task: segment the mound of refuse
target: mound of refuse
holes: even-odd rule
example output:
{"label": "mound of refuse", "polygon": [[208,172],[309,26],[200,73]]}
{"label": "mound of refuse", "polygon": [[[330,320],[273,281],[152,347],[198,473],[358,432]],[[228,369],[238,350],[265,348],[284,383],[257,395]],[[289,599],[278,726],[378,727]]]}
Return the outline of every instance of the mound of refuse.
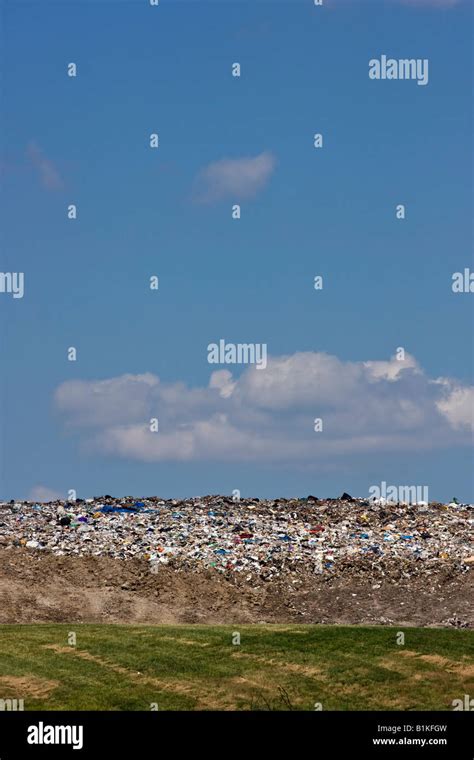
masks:
{"label": "mound of refuse", "polygon": [[238,575],[240,582],[253,583],[256,577],[267,581],[292,572],[332,577],[370,572],[375,576],[403,577],[438,572],[444,567],[455,573],[468,573],[474,563],[473,527],[474,523],[474,505],[453,503],[398,504],[355,499],[344,493],[340,499],[301,498],[268,500],[253,498],[236,500],[218,495],[180,500],[165,500],[158,497],[136,498],[114,498],[110,496],[43,503],[16,501],[0,503],[0,552],[19,548],[61,556],[86,557],[106,557],[123,560],[138,559],[146,562],[150,573],[158,573],[164,564],[173,570],[191,572],[210,568],[227,576]]}

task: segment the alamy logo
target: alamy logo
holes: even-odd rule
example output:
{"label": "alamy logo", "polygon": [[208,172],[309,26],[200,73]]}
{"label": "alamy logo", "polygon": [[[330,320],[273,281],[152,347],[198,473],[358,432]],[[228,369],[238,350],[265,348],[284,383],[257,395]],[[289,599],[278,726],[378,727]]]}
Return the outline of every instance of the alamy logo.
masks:
{"label": "alamy logo", "polygon": [[226,343],[225,339],[220,339],[218,344],[214,343],[209,344],[207,348],[208,354],[208,362],[211,364],[255,364],[257,369],[265,369],[267,365],[267,344],[242,344]]}
{"label": "alamy logo", "polygon": [[24,699],[0,699],[0,711],[24,711]]}
{"label": "alamy logo", "polygon": [[429,59],[396,59],[388,58],[383,54],[380,59],[371,59],[369,62],[369,78],[375,80],[416,80],[418,85],[424,86],[428,84],[429,80]]}
{"label": "alamy logo", "polygon": [[380,500],[391,503],[398,503],[415,504],[421,502],[429,503],[428,492],[428,486],[396,486],[392,485],[388,486],[383,480],[379,487],[375,485],[369,488],[369,497],[373,499]]}
{"label": "alamy logo", "polygon": [[0,272],[0,293],[6,293],[13,294],[13,298],[23,298],[24,292],[24,273],[10,272]]}
{"label": "alamy logo", "polygon": [[457,272],[452,275],[452,291],[455,293],[474,293],[474,272],[471,272],[469,268],[465,268],[463,272]]}
{"label": "alamy logo", "polygon": [[453,711],[474,711],[474,698],[470,698],[470,695],[464,695],[464,699],[455,699],[452,701]]}
{"label": "alamy logo", "polygon": [[70,726],[72,725],[62,726],[44,725],[44,722],[39,722],[38,725],[32,725],[28,727],[28,731],[27,742],[32,745],[45,744],[53,745],[58,744],[67,744],[72,745],[74,750],[83,748],[83,726]]}

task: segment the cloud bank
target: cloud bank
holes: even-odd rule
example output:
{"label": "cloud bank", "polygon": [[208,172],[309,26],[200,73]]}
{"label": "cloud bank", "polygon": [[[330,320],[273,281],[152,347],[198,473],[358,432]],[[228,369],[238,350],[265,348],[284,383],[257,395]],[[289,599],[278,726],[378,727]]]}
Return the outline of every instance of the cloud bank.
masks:
{"label": "cloud bank", "polygon": [[[429,379],[412,356],[406,355],[405,360],[346,362],[325,353],[302,352],[286,356],[269,357],[267,369],[262,372],[248,366],[237,379],[227,368],[212,372],[207,387],[190,388],[182,382],[164,383],[154,374],[125,375],[104,380],[79,380],[63,382],[55,391],[55,406],[67,428],[78,436],[82,446],[95,453],[142,462],[187,461],[267,462],[313,465],[351,454],[390,451],[412,452],[456,445],[470,445],[473,427],[474,389],[449,378]],[[151,418],[159,419],[159,432],[150,431]],[[323,431],[314,432],[316,418],[323,420]]]}

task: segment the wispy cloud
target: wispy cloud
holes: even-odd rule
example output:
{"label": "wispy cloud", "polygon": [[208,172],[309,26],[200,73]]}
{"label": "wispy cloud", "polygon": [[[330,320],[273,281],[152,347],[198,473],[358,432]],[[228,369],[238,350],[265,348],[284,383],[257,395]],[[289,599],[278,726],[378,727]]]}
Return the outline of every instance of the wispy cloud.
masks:
{"label": "wispy cloud", "polygon": [[[325,353],[305,352],[269,358],[265,371],[247,367],[236,379],[227,368],[212,373],[207,387],[189,388],[182,382],[163,383],[154,374],[128,375],[97,381],[68,381],[59,386],[55,395],[56,407],[70,428],[78,434],[83,445],[96,453],[147,462],[204,460],[208,461],[292,463],[312,466],[336,458],[363,452],[397,451],[410,452],[471,443],[474,389],[452,379],[428,377],[412,356],[406,355],[405,360],[346,362]],[[156,416],[159,421],[159,432],[150,432],[149,423]],[[314,418],[323,419],[323,432],[314,432]]]}
{"label": "wispy cloud", "polygon": [[233,159],[224,159],[211,163],[203,169],[196,178],[194,196],[195,202],[210,203],[227,198],[238,200],[255,197],[267,184],[276,166],[276,157],[270,152],[264,152],[254,157],[248,157]]}
{"label": "wispy cloud", "polygon": [[64,494],[59,493],[59,492],[49,488],[41,485],[33,486],[28,495],[28,499],[32,501],[43,502],[55,501],[64,498]]}
{"label": "wispy cloud", "polygon": [[37,172],[42,186],[48,190],[60,190],[63,186],[63,181],[58,170],[51,160],[47,158],[39,146],[34,141],[30,141],[27,147],[27,155],[32,165]]}

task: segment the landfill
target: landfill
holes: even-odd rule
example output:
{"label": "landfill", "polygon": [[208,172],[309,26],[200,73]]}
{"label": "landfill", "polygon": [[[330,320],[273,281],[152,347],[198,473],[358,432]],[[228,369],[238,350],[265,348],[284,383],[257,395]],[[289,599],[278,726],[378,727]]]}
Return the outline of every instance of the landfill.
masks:
{"label": "landfill", "polygon": [[240,499],[217,495],[179,500],[156,497],[138,498],[114,498],[110,496],[43,503],[24,501],[0,502],[0,552],[20,549],[63,556],[145,560],[151,573],[159,573],[164,564],[177,571],[214,570],[227,576],[238,575],[241,582],[270,581],[288,573],[302,572],[334,577],[340,573],[365,567],[382,576],[400,572],[400,567],[409,568],[410,576],[430,573],[448,564],[452,572],[466,574],[474,567],[474,505],[456,502],[404,504],[356,498],[344,493],[340,499],[320,499],[316,497],[265,500],[256,498]]}

